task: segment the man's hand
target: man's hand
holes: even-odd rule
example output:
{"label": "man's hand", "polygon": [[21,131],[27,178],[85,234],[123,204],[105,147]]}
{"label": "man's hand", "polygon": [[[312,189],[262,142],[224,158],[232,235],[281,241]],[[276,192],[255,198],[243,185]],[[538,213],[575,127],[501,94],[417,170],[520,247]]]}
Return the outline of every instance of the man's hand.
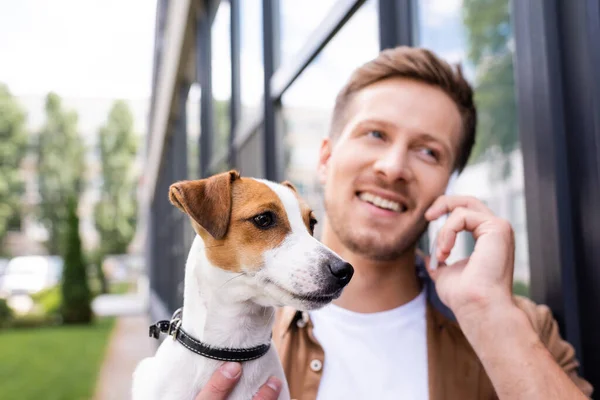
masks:
{"label": "man's hand", "polygon": [[[197,396],[195,400],[226,400],[241,376],[242,369],[240,363],[226,363],[214,373],[206,385]],[[282,387],[280,380],[274,377],[270,377],[267,381],[258,391],[252,400],[277,400]]]}
{"label": "man's hand", "polygon": [[[447,221],[440,230],[436,239],[436,253],[440,266],[434,271],[429,271],[441,299],[455,314],[459,320],[478,320],[483,312],[503,310],[512,307],[512,281],[514,265],[514,234],[511,226],[506,220],[496,217],[489,208],[476,198],[463,196],[443,196],[438,198],[424,215],[429,221],[434,220],[446,213],[450,214]],[[476,242],[472,255],[468,258],[447,266],[443,263],[448,257],[455,243],[457,234],[462,231],[467,231],[472,233]]]}
{"label": "man's hand", "polygon": [[[500,398],[520,399],[539,398],[562,398],[575,399],[586,398],[582,392],[562,369],[541,341],[524,312],[513,303],[512,290],[512,281],[514,265],[514,234],[509,222],[495,216],[482,202],[472,197],[442,196],[426,212],[425,217],[430,221],[450,212],[448,219],[440,230],[436,239],[436,254],[440,263],[438,269],[429,272],[440,298],[454,313],[463,332],[480,359]],[[444,265],[455,243],[457,234],[462,231],[471,232],[476,240],[474,251],[469,258],[450,265]]]}

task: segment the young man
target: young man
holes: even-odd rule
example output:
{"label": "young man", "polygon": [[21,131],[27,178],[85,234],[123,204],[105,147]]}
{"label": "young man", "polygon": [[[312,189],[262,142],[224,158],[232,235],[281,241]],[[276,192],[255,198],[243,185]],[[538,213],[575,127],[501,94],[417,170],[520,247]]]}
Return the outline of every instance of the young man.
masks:
{"label": "young man", "polygon": [[[464,399],[508,398],[513,399],[573,399],[590,397],[593,388],[575,372],[578,364],[572,347],[561,338],[549,309],[512,295],[514,243],[512,227],[475,198],[443,195],[451,173],[464,169],[475,139],[476,114],[472,90],[461,74],[426,49],[400,48],[382,51],[377,58],[356,70],[337,98],[329,136],[322,142],[318,173],[325,190],[326,215],[321,240],[353,265],[356,273],[339,300],[319,311],[304,313],[288,309],[279,310],[273,337],[283,363],[293,399],[357,398]],[[437,237],[439,268],[425,272],[416,248],[419,237],[425,232],[428,223],[446,213],[451,214]],[[224,398],[240,374],[240,365],[229,365],[231,372],[219,373],[198,398]],[[449,266],[444,263],[460,231],[471,231],[477,243],[470,258]],[[261,390],[260,399],[276,398],[278,383],[270,380]]]}

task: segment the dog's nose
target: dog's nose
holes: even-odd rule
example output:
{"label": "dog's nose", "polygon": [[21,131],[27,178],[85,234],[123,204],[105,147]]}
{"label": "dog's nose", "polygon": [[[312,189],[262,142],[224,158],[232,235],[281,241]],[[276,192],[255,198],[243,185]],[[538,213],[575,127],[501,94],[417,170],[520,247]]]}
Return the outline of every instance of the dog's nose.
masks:
{"label": "dog's nose", "polygon": [[333,260],[328,263],[328,267],[332,275],[336,277],[342,284],[347,284],[350,280],[353,274],[354,270],[351,264],[342,260],[338,259],[337,260]]}

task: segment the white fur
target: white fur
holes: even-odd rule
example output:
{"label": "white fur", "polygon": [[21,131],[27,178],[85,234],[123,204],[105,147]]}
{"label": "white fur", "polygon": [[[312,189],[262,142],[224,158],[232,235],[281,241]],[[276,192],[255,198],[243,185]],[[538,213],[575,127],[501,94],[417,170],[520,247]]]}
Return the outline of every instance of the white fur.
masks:
{"label": "white fur", "polygon": [[[206,255],[203,239],[196,235],[186,262],[182,328],[193,337],[214,346],[243,348],[268,343],[273,325],[274,306],[290,305],[302,309],[318,308],[326,304],[296,296],[311,295],[325,289],[331,277],[326,265],[327,261],[337,256],[309,234],[303,222],[298,201],[290,189],[281,185],[261,180],[277,194],[284,206],[292,231],[277,248],[267,251],[264,255],[264,266],[258,271],[253,271],[247,266],[242,265],[242,274],[227,271],[211,264]],[[166,336],[155,356],[141,361],[135,372],[132,390],[132,400],[166,399],[171,400],[193,400],[222,362],[209,359],[193,353],[171,338]],[[284,385],[279,399],[289,399],[289,392],[282,367],[273,344],[268,353],[259,359],[242,363],[242,376],[229,398],[247,400],[273,375],[281,379]],[[340,295],[341,291],[332,295],[329,301]]]}

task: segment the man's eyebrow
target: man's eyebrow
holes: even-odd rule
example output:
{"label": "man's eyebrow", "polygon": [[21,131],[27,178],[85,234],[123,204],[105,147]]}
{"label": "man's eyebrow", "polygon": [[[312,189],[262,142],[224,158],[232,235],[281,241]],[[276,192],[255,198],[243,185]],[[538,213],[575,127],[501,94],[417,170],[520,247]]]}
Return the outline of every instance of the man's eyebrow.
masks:
{"label": "man's eyebrow", "polygon": [[373,119],[366,119],[359,122],[356,127],[358,128],[362,128],[368,126],[380,126],[386,129],[398,129],[397,125],[392,122],[386,121],[387,120]]}

